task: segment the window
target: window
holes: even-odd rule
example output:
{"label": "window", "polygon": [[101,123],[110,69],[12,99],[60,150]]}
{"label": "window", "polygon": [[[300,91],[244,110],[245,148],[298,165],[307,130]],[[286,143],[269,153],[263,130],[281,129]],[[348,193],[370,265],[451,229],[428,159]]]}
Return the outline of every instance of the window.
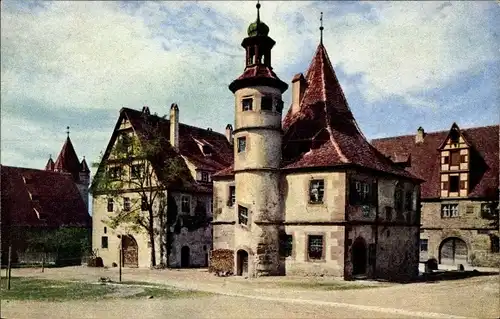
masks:
{"label": "window", "polygon": [[282,100],[278,99],[277,101],[276,99],[276,104],[275,109],[276,107],[276,112],[277,112],[281,113],[284,107],[284,102]]}
{"label": "window", "polygon": [[395,210],[398,212],[402,212],[403,210],[403,188],[399,182],[396,186],[394,196],[394,200]]}
{"label": "window", "polygon": [[444,158],[443,156],[444,160],[443,164],[449,164],[449,156],[444,156]]}
{"label": "window", "polygon": [[132,143],[131,138],[128,134],[124,134],[120,136],[120,141],[122,145],[123,149],[124,152],[128,153],[132,151]]}
{"label": "window", "polygon": [[121,167],[115,166],[117,167],[111,167],[109,170],[109,175],[110,179],[115,180],[119,180],[121,178],[122,172],[122,171]]}
{"label": "window", "polygon": [[494,253],[499,253],[500,251],[500,240],[498,236],[494,235],[490,235],[491,247],[491,252]]}
{"label": "window", "polygon": [[144,174],[144,165],[142,164],[136,164],[131,166],[131,177],[134,178],[142,178]]}
{"label": "window", "polygon": [[181,195],[181,212],[184,213],[189,213],[191,212],[190,197],[188,196],[183,195],[182,197]]}
{"label": "window", "polygon": [[359,181],[352,179],[350,186],[350,203],[354,205],[367,205],[371,203],[374,198],[372,190],[372,186],[370,182]]}
{"label": "window", "polygon": [[449,192],[458,192],[459,190],[459,185],[460,183],[459,176],[449,176]]}
{"label": "window", "polygon": [[262,97],[261,102],[261,110],[268,111],[272,111],[272,106],[273,102],[272,97]]}
{"label": "window", "polygon": [[107,211],[109,212],[113,212],[114,210],[114,202],[113,198],[108,198],[107,207]]}
{"label": "window", "polygon": [[283,238],[282,241],[282,249],[283,255],[284,257],[288,257],[292,256],[293,246],[293,236],[291,235],[286,234]]}
{"label": "window", "polygon": [[451,151],[450,154],[450,165],[451,165],[455,166],[460,164],[460,155],[459,151]]}
{"label": "window", "polygon": [[229,191],[228,206],[233,206],[235,202],[235,186],[229,186]]}
{"label": "window", "polygon": [[467,155],[461,155],[460,158],[460,163],[467,163]]}
{"label": "window", "polygon": [[248,225],[248,210],[247,208],[242,206],[238,206],[238,223],[244,225]]}
{"label": "window", "polygon": [[104,227],[103,231],[105,235],[107,232],[107,227]]}
{"label": "window", "polygon": [[474,206],[472,205],[467,205],[466,208],[466,212],[467,214],[471,214],[474,213]]}
{"label": "window", "polygon": [[131,205],[130,198],[128,197],[124,197],[123,200],[123,205],[124,211],[130,211],[131,209]]}
{"label": "window", "polygon": [[459,216],[458,205],[459,204],[445,204],[441,205],[441,213],[443,218],[457,217]]}
{"label": "window", "polygon": [[141,200],[141,211],[148,211],[148,205],[149,207],[147,197],[142,197]]}
{"label": "window", "polygon": [[209,173],[207,172],[201,172],[201,180],[204,182],[209,182]]}
{"label": "window", "polygon": [[324,180],[312,180],[310,181],[309,190],[309,199],[310,203],[321,203],[323,202],[324,190]]}
{"label": "window", "polygon": [[408,191],[406,192],[405,205],[405,210],[408,211],[413,211],[413,191]]}
{"label": "window", "polygon": [[108,237],[106,236],[102,236],[101,239],[101,248],[103,249],[107,249],[108,247]]}
{"label": "window", "polygon": [[253,99],[251,98],[244,98],[242,101],[242,107],[243,111],[248,111],[252,110]]}
{"label": "window", "polygon": [[237,144],[238,149],[238,153],[245,152],[246,150],[246,137],[240,137],[236,140],[238,141],[238,146]]}
{"label": "window", "polygon": [[308,258],[312,260],[319,260],[323,259],[323,236],[321,235],[309,235],[308,238]]}
{"label": "window", "polygon": [[427,252],[428,250],[428,239],[420,239],[420,251],[423,252]]}

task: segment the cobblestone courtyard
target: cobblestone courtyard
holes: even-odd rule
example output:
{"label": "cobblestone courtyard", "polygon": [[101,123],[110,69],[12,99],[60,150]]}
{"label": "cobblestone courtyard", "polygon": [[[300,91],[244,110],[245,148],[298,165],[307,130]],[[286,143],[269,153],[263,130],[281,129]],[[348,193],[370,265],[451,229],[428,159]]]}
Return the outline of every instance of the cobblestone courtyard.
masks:
{"label": "cobblestone courtyard", "polygon": [[[171,270],[124,269],[123,280],[147,282],[172,286],[182,289],[190,289],[214,293],[214,295],[191,298],[169,299],[107,299],[96,301],[38,302],[16,301],[2,301],[1,318],[188,318],[352,318],[499,318],[500,293],[499,276],[485,276],[431,283],[393,284],[374,282],[358,282],[350,283],[330,278],[305,278],[283,277],[248,279],[237,277],[220,278],[208,273],[205,269]],[[114,281],[118,281],[118,269],[110,269],[79,267],[45,269],[43,274],[39,269],[13,269],[12,276],[20,276],[64,280],[81,280],[95,283],[101,277],[108,277]],[[346,284],[365,289],[324,289],[330,285],[336,287]]]}

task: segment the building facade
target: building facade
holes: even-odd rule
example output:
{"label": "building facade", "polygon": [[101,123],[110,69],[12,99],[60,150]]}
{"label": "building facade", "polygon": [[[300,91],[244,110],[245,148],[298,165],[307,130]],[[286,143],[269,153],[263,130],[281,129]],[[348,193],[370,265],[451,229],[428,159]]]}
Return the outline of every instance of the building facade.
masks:
{"label": "building facade", "polygon": [[420,236],[420,258],[422,262],[430,258],[436,258],[440,264],[472,266],[489,266],[496,267],[500,266],[498,212],[499,184],[499,126],[491,126],[461,129],[455,122],[448,131],[427,133],[420,127],[415,135],[393,137],[374,140],[373,144],[386,155],[420,176],[426,181],[422,186],[422,226]]}
{"label": "building facade", "polygon": [[[126,267],[152,267],[151,247],[152,243],[150,232],[140,225],[149,218],[149,206],[153,217],[155,264],[163,264],[169,267],[200,267],[208,265],[208,256],[211,249],[212,229],[210,222],[212,217],[212,174],[228,164],[228,158],[232,158],[231,147],[226,136],[208,129],[203,129],[179,123],[179,108],[176,103],[171,105],[169,119],[150,114],[149,108],[145,107],[140,111],[127,108],[122,109],[114,130],[100,163],[92,185],[93,193],[93,248],[103,260],[105,266],[117,265],[120,260],[120,247],[122,247],[122,265]],[[126,144],[127,157],[130,162],[121,160],[115,151]],[[108,183],[98,176],[109,176],[114,186],[104,190],[99,184]],[[119,216],[123,216],[122,222],[118,223],[113,222]],[[136,219],[125,218],[129,215]]]}
{"label": "building facade", "polygon": [[275,43],[268,35],[269,27],[263,23],[258,15],[257,20],[248,27],[248,37],[241,43],[246,52],[246,66],[243,74],[228,86],[235,96],[235,124],[233,134],[235,163],[214,175],[214,213],[211,270],[249,276],[284,275],[332,275],[348,279],[359,276],[406,280],[418,275],[419,211],[419,179],[388,159],[369,144],[360,131],[345,98],[322,41],[320,41],[306,75],[298,74],[292,79],[292,104],[282,122],[283,103],[282,95],[289,87],[274,74],[271,62],[271,50]]}
{"label": "building facade", "polygon": [[[85,160],[79,161],[68,133],[68,136],[55,162],[50,157],[44,170],[1,165],[1,229],[2,265],[7,262],[8,247],[12,245],[12,263],[28,263],[41,262],[40,248],[34,239],[64,228],[72,228],[75,232],[75,238],[63,237],[69,240],[90,237],[91,220],[88,210],[88,193],[90,172]],[[63,258],[73,258],[77,261],[81,257],[78,252],[65,256],[55,254],[50,248],[58,245],[49,241],[44,248],[48,255],[53,255],[57,262],[68,262]],[[52,262],[50,258],[45,262]]]}

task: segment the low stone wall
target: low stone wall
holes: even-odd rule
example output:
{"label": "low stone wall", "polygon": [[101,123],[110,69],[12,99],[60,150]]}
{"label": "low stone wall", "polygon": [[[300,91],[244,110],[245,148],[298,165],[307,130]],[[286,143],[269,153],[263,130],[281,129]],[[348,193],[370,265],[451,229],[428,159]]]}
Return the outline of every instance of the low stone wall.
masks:
{"label": "low stone wall", "polygon": [[212,251],[210,256],[209,271],[210,272],[232,273],[234,269],[234,251],[227,249],[218,249]]}

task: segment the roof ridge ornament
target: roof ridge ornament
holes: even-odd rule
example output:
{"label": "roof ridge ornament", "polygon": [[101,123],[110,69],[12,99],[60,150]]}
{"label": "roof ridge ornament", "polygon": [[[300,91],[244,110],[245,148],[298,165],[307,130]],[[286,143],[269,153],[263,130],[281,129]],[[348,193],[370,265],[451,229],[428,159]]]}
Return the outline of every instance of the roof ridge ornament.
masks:
{"label": "roof ridge ornament", "polygon": [[320,29],[319,27],[320,33],[320,43],[322,46],[323,42],[323,29],[324,31],[323,22],[323,12],[321,12],[320,17]]}
{"label": "roof ridge ornament", "polygon": [[66,132],[68,139],[69,137],[70,132],[70,128],[68,125],[66,128]]}

